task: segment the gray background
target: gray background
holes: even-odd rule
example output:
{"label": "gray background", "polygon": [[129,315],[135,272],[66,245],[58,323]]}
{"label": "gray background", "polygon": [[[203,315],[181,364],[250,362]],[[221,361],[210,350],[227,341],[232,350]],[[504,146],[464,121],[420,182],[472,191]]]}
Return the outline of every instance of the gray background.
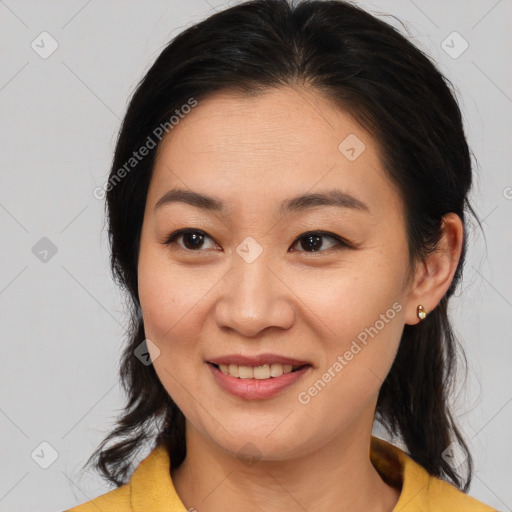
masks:
{"label": "gray background", "polygon": [[[90,499],[109,490],[94,473],[80,472],[82,465],[112,425],[124,401],[116,373],[123,340],[124,301],[110,278],[102,202],[93,196],[93,189],[105,182],[120,122],[133,88],[172,36],[213,12],[238,2],[206,1],[28,1],[0,0],[1,75],[0,80],[1,137],[0,212],[1,240],[0,285],[1,394],[0,399],[0,511],[58,511]],[[404,21],[417,44],[433,57],[458,89],[468,136],[479,169],[473,201],[485,229],[485,239],[476,227],[471,230],[472,243],[461,293],[452,301],[454,323],[470,362],[469,379],[459,383],[455,410],[476,459],[475,478],[470,494],[503,511],[512,509],[510,477],[512,409],[511,362],[512,294],[510,262],[512,190],[511,162],[512,86],[510,61],[512,1],[383,0],[360,3],[374,13],[387,12]],[[39,35],[46,30],[58,44],[57,50],[45,59],[39,54],[52,48],[50,38]],[[457,31],[470,46],[457,58],[465,43],[451,32]],[[384,17],[391,24],[401,27],[392,17]]]}

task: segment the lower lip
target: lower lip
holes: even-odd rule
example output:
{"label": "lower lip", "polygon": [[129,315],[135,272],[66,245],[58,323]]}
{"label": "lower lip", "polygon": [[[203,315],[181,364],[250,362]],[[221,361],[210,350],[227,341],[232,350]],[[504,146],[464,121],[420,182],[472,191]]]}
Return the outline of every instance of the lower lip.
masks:
{"label": "lower lip", "polygon": [[299,380],[310,370],[311,366],[306,366],[296,371],[278,377],[274,377],[266,379],[244,379],[238,378],[225,374],[211,363],[207,363],[209,368],[217,382],[223,389],[236,396],[241,398],[250,400],[270,398],[282,390],[294,384]]}

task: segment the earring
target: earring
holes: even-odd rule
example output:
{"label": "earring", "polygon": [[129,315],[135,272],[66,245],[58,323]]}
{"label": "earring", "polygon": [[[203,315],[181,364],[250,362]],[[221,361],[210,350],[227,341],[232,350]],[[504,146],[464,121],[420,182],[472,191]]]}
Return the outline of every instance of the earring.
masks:
{"label": "earring", "polygon": [[417,308],[417,315],[420,320],[424,320],[426,318],[427,314],[427,313],[424,307],[420,304]]}

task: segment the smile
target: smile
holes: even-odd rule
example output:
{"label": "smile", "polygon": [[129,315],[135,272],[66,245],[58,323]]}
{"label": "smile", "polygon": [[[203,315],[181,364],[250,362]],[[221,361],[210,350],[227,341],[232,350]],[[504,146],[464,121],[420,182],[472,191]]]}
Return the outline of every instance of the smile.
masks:
{"label": "smile", "polygon": [[312,368],[308,363],[301,366],[287,365],[283,365],[278,363],[266,364],[254,367],[234,364],[224,365],[226,364],[219,365],[208,362],[207,364],[215,380],[220,387],[232,395],[245,399],[250,400],[271,398],[278,393],[296,383]]}
{"label": "smile", "polygon": [[284,374],[287,374],[296,371],[303,366],[284,365],[277,363],[273,364],[267,364],[254,367],[234,364],[225,365],[225,364],[216,365],[223,374],[242,379],[260,379],[260,380],[280,377]]}

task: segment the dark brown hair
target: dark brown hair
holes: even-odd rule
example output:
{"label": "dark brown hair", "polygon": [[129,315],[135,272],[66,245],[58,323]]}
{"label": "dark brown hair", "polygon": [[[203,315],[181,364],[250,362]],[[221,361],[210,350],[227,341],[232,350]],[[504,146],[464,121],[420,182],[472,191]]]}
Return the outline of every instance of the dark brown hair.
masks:
{"label": "dark brown hair", "polygon": [[[215,14],[182,32],[167,45],[136,88],[120,130],[107,191],[107,204],[112,270],[117,280],[127,291],[131,307],[131,321],[120,373],[128,400],[114,430],[106,437],[89,460],[112,483],[119,487],[129,476],[133,459],[145,443],[166,445],[175,468],[186,458],[185,418],[161,384],[152,365],[143,365],[133,352],[145,339],[137,286],[137,269],[140,235],[146,199],[157,148],[152,150],[135,168],[114,183],[112,179],[149,137],[192,97],[197,101],[229,88],[250,95],[282,86],[308,87],[349,111],[376,138],[387,171],[400,192],[405,208],[411,262],[418,262],[435,247],[440,237],[442,216],[453,211],[465,222],[466,212],[474,214],[467,200],[472,180],[471,159],[463,128],[460,110],[450,85],[427,56],[391,26],[354,5],[343,1],[302,1],[295,5],[286,0],[258,0],[245,2]],[[453,282],[437,307],[420,324],[405,326],[396,359],[381,388],[375,418],[405,443],[409,455],[431,474],[451,481],[455,486],[467,492],[471,480],[472,458],[450,411],[448,400],[455,373],[458,346],[447,314],[448,301],[461,278],[467,239]],[[443,458],[443,451],[454,441],[467,458],[465,478]]]}

